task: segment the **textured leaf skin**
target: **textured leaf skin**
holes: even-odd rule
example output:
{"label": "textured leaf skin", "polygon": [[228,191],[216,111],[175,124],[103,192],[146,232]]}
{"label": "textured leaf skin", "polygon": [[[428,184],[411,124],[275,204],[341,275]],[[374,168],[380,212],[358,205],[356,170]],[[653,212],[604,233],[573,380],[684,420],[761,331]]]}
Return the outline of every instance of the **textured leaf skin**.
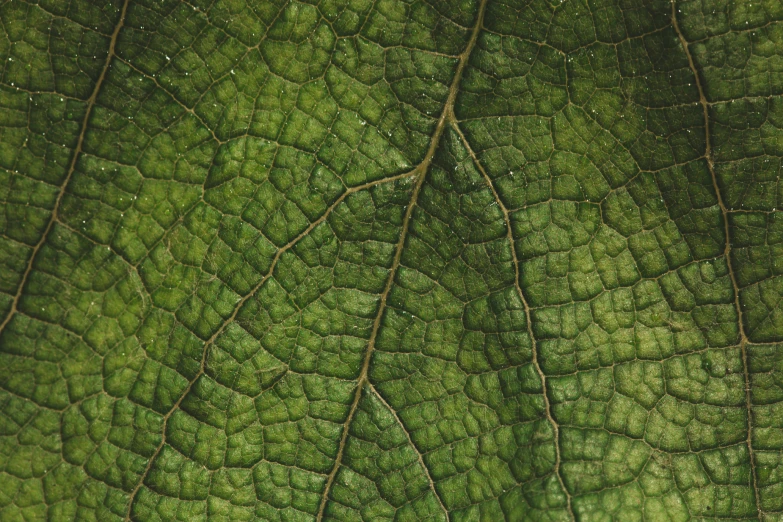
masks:
{"label": "textured leaf skin", "polygon": [[194,521],[588,521],[783,520],[783,340],[783,4],[777,0],[140,0],[4,0],[0,7],[0,520]]}

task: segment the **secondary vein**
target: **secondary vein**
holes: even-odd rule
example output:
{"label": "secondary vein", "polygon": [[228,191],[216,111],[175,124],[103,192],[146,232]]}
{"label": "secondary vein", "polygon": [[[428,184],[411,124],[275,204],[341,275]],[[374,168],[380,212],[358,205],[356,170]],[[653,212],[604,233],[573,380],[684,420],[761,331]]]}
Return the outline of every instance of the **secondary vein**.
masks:
{"label": "secondary vein", "polygon": [[553,430],[555,453],[554,473],[566,498],[567,510],[572,521],[576,519],[572,506],[572,498],[565,485],[561,470],[561,454],[559,440],[559,426],[551,412],[551,405],[547,393],[546,376],[542,369],[538,360],[538,350],[532,327],[530,307],[525,297],[519,282],[520,278],[520,272],[519,263],[514,244],[510,215],[489,176],[458,125],[456,118],[452,122],[452,127],[459,137],[476,167],[480,171],[493,195],[496,202],[504,217],[507,233],[507,237],[510,247],[515,274],[514,284],[516,292],[522,303],[526,320],[528,334],[531,340],[532,363],[542,383],[542,392],[545,408],[545,416]]}
{"label": "secondary vein", "polygon": [[130,0],[125,0],[122,6],[119,19],[111,35],[105,62],[91,94],[87,100],[85,114],[80,129],[75,149],[64,180],[57,195],[48,223],[40,239],[33,248],[8,313],[0,325],[0,335],[16,314],[19,302],[33,267],[36,258],[57,220],[58,211],[68,185],[74,172],[83,148],[83,144],[91,114],[102,86],[115,54],[115,47],[119,33],[124,24],[128,6]]}
{"label": "secondary vein", "polygon": [[165,445],[168,421],[181,404],[199,378],[205,374],[209,349],[214,342],[235,319],[244,304],[255,295],[271,277],[282,255],[310,233],[314,229],[326,220],[333,210],[343,202],[349,195],[381,184],[395,181],[413,176],[415,171],[411,171],[398,175],[380,179],[350,188],[334,201],[320,217],[314,221],[302,232],[278,250],[272,260],[268,271],[249,293],[242,298],[235,306],[231,315],[224,320],[212,336],[205,342],[199,369],[195,376],[189,381],[187,386],[179,398],[163,417],[163,422],[161,440],[146,466],[130,495],[125,520],[129,522],[133,503],[140,489],[153,464]]}
{"label": "secondary vein", "polygon": [[731,239],[729,225],[729,211],[723,200],[718,182],[712,155],[709,112],[709,103],[706,97],[702,82],[689,48],[689,44],[681,30],[677,18],[677,11],[676,0],[671,0],[671,11],[672,25],[684,50],[689,66],[694,77],[703,114],[705,133],[705,157],[724,224],[725,242],[724,255],[734,292],[734,305],[737,314],[740,339],[740,350],[742,358],[746,408],[748,413],[747,424],[746,442],[751,468],[751,484],[753,492],[755,505],[760,519],[763,518],[758,491],[758,478],[752,444],[752,405],[747,347],[749,340],[744,329],[743,314],[740,303],[739,288],[731,260]]}
{"label": "secondary vein", "polygon": [[416,447],[411,438],[410,434],[396,412],[392,407],[375,388],[370,382],[367,382],[367,387],[390,412],[405,435],[409,444],[413,450],[422,469],[428,481],[430,488],[444,513],[449,520],[449,513],[436,489],[434,481],[429,470],[425,464],[422,453]]}

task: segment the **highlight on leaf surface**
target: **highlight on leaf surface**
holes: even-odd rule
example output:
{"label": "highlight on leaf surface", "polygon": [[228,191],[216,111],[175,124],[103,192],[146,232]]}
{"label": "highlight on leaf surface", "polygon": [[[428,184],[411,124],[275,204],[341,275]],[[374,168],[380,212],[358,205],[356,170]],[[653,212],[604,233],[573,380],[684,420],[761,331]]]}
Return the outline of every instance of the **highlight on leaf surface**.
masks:
{"label": "highlight on leaf surface", "polygon": [[3,0],[0,11],[0,520],[194,521],[588,521],[783,520],[783,314],[783,3],[775,0],[72,0]]}

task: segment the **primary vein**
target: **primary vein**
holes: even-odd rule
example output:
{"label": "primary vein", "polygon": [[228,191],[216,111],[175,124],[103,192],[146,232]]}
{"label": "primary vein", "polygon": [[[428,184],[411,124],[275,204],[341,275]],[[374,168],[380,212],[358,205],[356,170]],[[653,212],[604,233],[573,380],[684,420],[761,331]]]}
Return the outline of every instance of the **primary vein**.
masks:
{"label": "primary vein", "polygon": [[[437,123],[425,157],[414,170],[417,176],[417,180],[403,219],[400,235],[385,287],[382,293],[360,373],[358,377],[354,398],[347,417],[344,423],[341,438],[333,467],[327,478],[317,515],[317,522],[321,522],[333,482],[340,467],[351,423],[356,413],[363,389],[368,379],[368,372],[377,337],[386,306],[387,300],[399,266],[409,227],[410,220],[428,171],[448,121],[453,117],[453,110],[463,73],[482,27],[484,14],[488,0],[482,0],[479,6],[475,23],[465,50],[459,55],[459,59],[446,102]],[[449,516],[446,511],[447,521]]]}

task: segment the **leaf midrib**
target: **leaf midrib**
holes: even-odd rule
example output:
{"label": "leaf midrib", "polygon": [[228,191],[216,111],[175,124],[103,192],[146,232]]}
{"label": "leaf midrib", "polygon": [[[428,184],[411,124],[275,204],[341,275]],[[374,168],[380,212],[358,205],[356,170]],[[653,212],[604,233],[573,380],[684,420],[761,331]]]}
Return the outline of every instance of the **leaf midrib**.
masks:
{"label": "leaf midrib", "polygon": [[[481,0],[476,17],[476,21],[465,49],[458,57],[458,62],[446,101],[433,133],[426,155],[416,168],[412,171],[416,177],[416,182],[402,222],[400,236],[396,246],[394,256],[385,287],[381,295],[380,300],[358,379],[353,401],[343,427],[337,455],[332,469],[327,478],[316,518],[317,522],[322,522],[330,491],[337,473],[341,465],[351,423],[357,410],[364,386],[368,381],[368,372],[389,294],[393,285],[396,273],[399,267],[412,215],[431,163],[437,150],[447,123],[454,119],[454,106],[464,70],[477,41],[483,25],[483,20],[488,0]],[[447,521],[451,519],[449,514],[427,470],[429,484],[440,505],[444,510]],[[417,448],[413,446],[418,458],[423,461]],[[403,425],[403,431],[407,431]]]}

